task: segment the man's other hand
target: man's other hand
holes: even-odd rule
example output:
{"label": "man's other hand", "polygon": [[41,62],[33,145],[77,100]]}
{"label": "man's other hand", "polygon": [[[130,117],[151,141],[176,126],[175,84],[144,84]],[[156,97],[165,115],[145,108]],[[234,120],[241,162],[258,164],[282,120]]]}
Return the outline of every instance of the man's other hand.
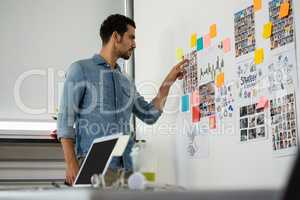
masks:
{"label": "man's other hand", "polygon": [[79,169],[79,165],[77,160],[75,160],[69,163],[67,163],[66,173],[65,178],[66,178],[66,182],[70,185],[73,185],[74,182],[78,173]]}

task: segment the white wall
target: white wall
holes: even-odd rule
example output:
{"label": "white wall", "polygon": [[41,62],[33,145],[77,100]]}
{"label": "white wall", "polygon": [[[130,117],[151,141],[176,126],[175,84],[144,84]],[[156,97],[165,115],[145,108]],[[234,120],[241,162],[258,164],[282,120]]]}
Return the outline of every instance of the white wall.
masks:
{"label": "white wall", "polygon": [[[71,63],[77,60],[91,57],[98,52],[101,44],[100,40],[99,31],[101,23],[108,15],[116,13],[124,14],[124,0],[87,0],[87,1],[75,0],[0,0],[0,16],[1,20],[0,25],[0,90],[2,91],[0,95],[0,120],[44,120],[51,121],[50,113],[53,113],[58,106],[58,93],[59,83],[62,83],[64,79],[64,70],[68,68]],[[14,87],[20,75],[31,70],[40,70],[45,74],[41,75],[33,75],[26,78],[22,83],[20,90],[20,95],[23,102],[26,106],[36,109],[44,108],[46,110],[39,114],[32,114],[24,111],[15,100],[14,95]]]}
{"label": "white wall", "polygon": [[[182,153],[182,136],[176,135],[176,130],[171,129],[176,125],[179,105],[179,96],[168,98],[166,109],[176,111],[172,113],[165,112],[160,120],[152,127],[144,125],[138,120],[138,132],[141,138],[147,139],[150,148],[157,160],[158,183],[177,183],[191,188],[212,189],[266,188],[280,188],[284,185],[289,173],[290,167],[294,157],[272,157],[271,139],[254,143],[239,145],[237,136],[220,136],[210,137],[209,159],[188,160]],[[176,62],[175,49],[181,47],[188,51],[190,35],[195,32],[202,34],[207,33],[212,23],[217,23],[220,34],[216,40],[229,36],[234,42],[233,17],[234,12],[245,5],[249,5],[253,1],[227,0],[214,0],[210,1],[194,0],[183,1],[175,0],[166,0],[162,1],[156,0],[149,1],[145,0],[136,0],[134,9],[137,26],[136,34],[137,38],[136,61],[136,82],[138,89],[150,99],[154,97],[156,92],[154,88],[158,89],[166,74]],[[298,0],[295,5],[296,25],[300,18],[300,4]],[[231,70],[234,66],[233,51],[228,64]],[[179,90],[173,86],[171,94],[179,94]],[[300,32],[298,26],[297,33],[297,43],[299,48]],[[266,5],[268,1],[264,0],[264,9],[268,9]],[[224,76],[234,77],[229,72]],[[268,17],[261,14],[256,14],[260,17]],[[171,128],[167,131],[166,126]],[[299,61],[299,52],[297,56]]]}

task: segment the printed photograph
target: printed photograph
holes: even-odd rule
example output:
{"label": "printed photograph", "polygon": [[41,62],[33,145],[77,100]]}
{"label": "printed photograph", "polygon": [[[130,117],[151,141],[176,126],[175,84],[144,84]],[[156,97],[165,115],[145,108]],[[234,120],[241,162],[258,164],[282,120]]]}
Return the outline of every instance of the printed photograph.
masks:
{"label": "printed photograph", "polygon": [[240,119],[240,129],[243,129],[248,128],[248,118],[242,118],[244,119]]}

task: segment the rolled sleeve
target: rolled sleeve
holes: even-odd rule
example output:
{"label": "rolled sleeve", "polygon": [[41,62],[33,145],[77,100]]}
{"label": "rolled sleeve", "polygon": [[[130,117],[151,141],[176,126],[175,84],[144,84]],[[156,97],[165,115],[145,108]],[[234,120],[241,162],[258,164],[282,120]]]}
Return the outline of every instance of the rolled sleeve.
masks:
{"label": "rolled sleeve", "polygon": [[151,125],[152,124],[153,124],[158,120],[162,113],[162,111],[158,110],[154,105],[153,101],[149,102],[147,102],[137,91],[136,93],[136,97],[134,103],[133,109],[133,113],[141,120],[147,124]]}
{"label": "rolled sleeve", "polygon": [[75,139],[75,131],[74,126],[78,112],[80,107],[80,103],[84,93],[85,88],[84,85],[84,78],[83,73],[81,67],[79,63],[73,63],[70,67],[66,75],[66,79],[64,83],[63,91],[60,104],[57,123],[58,137],[59,139],[64,138],[68,138]]}

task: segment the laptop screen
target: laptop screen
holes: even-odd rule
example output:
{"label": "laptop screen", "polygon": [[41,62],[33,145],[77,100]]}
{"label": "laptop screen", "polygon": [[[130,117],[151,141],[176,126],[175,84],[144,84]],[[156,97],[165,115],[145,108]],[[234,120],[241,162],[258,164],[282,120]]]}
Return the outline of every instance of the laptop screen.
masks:
{"label": "laptop screen", "polygon": [[119,138],[115,138],[115,139],[94,143],[89,153],[86,158],[85,162],[83,164],[82,168],[75,184],[76,185],[90,185],[91,183],[91,177],[95,174],[102,174],[104,170],[112,152]]}

